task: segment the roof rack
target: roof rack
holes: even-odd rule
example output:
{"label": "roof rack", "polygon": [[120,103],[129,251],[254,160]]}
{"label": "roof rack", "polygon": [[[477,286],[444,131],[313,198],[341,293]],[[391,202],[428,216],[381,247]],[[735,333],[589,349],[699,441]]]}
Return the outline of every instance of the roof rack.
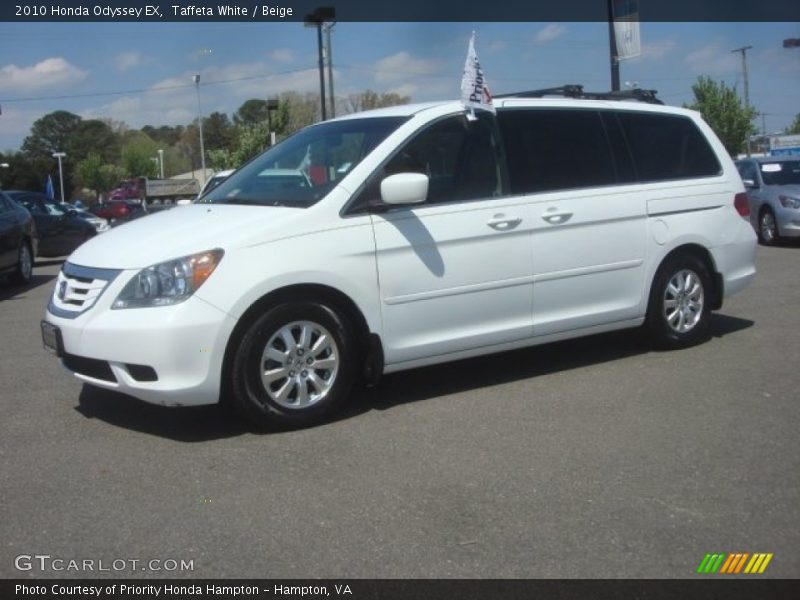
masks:
{"label": "roof rack", "polygon": [[603,92],[585,92],[583,86],[578,84],[569,84],[564,86],[497,95],[493,95],[493,99],[514,98],[539,98],[549,96],[561,96],[569,98],[582,99],[611,100],[634,100],[647,103],[664,105],[662,101],[656,97],[657,91],[637,88],[626,90]]}

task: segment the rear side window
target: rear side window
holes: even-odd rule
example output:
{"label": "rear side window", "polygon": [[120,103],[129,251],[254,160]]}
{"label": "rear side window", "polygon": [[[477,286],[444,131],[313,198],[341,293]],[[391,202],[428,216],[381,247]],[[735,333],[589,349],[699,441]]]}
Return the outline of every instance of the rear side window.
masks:
{"label": "rear side window", "polygon": [[498,112],[498,121],[506,148],[511,194],[518,194],[609,185],[617,182],[616,169],[605,130],[598,112],[591,110],[565,110],[538,109],[534,110],[511,110]]}
{"label": "rear side window", "polygon": [[703,135],[690,118],[674,115],[647,113],[625,112],[619,111],[618,118],[631,149],[640,183],[689,178],[713,176],[721,173],[721,168],[714,152]]}

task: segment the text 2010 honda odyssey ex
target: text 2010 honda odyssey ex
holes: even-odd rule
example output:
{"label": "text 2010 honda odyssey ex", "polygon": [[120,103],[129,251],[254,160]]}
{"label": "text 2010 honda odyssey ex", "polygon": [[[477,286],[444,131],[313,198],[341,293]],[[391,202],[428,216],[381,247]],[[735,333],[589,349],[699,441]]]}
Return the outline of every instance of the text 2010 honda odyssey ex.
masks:
{"label": "text 2010 honda odyssey ex", "polygon": [[194,205],[149,216],[87,242],[70,256],[59,275],[42,326],[44,342],[80,380],[164,405],[201,405],[228,399],[251,420],[293,426],[315,423],[341,404],[358,378],[583,335],[645,325],[662,347],[683,347],[702,341],[709,332],[709,312],[753,280],[755,243],[741,179],[720,142],[696,112],[644,103],[590,99],[517,97],[496,101],[496,115],[481,110],[474,119],[456,102],[398,106],[349,116],[308,127],[252,160]]}

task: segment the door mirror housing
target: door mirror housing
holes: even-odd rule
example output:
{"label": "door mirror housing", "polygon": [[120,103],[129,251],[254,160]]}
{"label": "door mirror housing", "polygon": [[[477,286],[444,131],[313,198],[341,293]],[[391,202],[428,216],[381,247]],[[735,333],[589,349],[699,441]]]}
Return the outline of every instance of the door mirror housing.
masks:
{"label": "door mirror housing", "polygon": [[425,201],[427,197],[429,182],[428,176],[420,173],[399,173],[387,177],[381,181],[380,189],[382,201],[387,204],[392,205],[417,204]]}

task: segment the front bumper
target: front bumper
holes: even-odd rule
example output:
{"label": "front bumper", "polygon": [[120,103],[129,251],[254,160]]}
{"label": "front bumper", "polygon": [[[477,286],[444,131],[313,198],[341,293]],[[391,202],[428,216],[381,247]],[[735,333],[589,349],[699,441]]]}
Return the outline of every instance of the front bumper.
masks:
{"label": "front bumper", "polygon": [[[221,369],[226,345],[235,323],[226,313],[195,296],[175,306],[111,310],[110,305],[124,286],[137,271],[122,271],[102,290],[92,306],[72,316],[50,303],[44,319],[60,329],[65,355],[61,363],[79,379],[97,386],[118,391],[151,403],[172,406],[213,404],[219,401]],[[64,275],[60,275],[57,290]]]}

